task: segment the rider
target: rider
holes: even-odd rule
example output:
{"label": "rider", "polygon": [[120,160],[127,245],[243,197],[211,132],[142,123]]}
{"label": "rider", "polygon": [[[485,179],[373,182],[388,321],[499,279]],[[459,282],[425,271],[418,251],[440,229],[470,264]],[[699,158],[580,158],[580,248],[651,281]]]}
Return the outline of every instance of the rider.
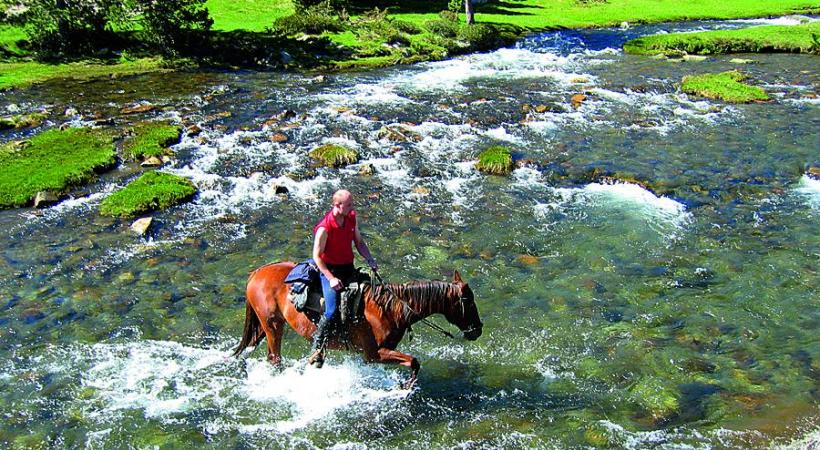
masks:
{"label": "rider", "polygon": [[329,331],[329,324],[336,311],[339,294],[350,281],[355,272],[352,245],[354,243],[359,253],[373,270],[379,269],[375,260],[371,255],[368,247],[361,235],[357,223],[352,194],[346,190],[337,190],[332,197],[331,209],[314,228],[315,237],[312,257],[319,269],[324,299],[325,299],[324,313],[313,336],[311,354],[308,360],[310,364],[317,363],[317,367],[321,367],[324,357],[323,350]]}

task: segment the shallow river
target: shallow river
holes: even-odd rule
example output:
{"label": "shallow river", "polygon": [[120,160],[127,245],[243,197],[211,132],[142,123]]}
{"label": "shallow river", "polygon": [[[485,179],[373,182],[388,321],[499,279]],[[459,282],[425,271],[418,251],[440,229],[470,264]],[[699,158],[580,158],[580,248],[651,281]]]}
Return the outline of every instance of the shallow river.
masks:
{"label": "shallow river", "polygon": [[[97,117],[114,117],[118,127],[138,119],[164,119],[204,129],[175,146],[174,164],[162,169],[191,178],[201,191],[192,203],[155,214],[151,235],[137,238],[124,223],[99,216],[99,201],[138,175],[134,164],[123,164],[75,197],[48,210],[0,210],[0,446],[18,448],[573,448],[609,445],[630,448],[761,448],[811,445],[818,437],[818,284],[820,183],[805,175],[808,166],[819,166],[817,56],[798,55],[736,55],[681,62],[625,55],[619,49],[625,38],[667,30],[748,26],[756,21],[740,21],[534,35],[509,48],[447,61],[321,77],[254,72],[161,74],[81,83],[60,82],[0,95],[8,111],[49,110],[51,119],[38,130],[2,134],[2,142],[62,124],[87,125]],[[420,383],[410,391],[396,389],[406,370],[364,364],[358,355],[334,351],[322,370],[303,367],[309,344],[291,332],[284,334],[285,370],[274,371],[261,348],[237,361],[229,356],[242,331],[246,274],[266,262],[307,258],[312,227],[327,208],[329,193],[342,186],[354,191],[364,234],[389,280],[448,279],[457,268],[473,288],[485,328],[479,341],[450,340],[422,327],[399,348],[421,359]],[[683,75],[730,70],[739,67],[774,97],[771,103],[735,105],[689,97],[677,90]],[[306,153],[320,143],[343,143],[360,151],[361,163],[341,169],[313,169]],[[485,176],[472,167],[479,151],[495,143],[510,147],[521,166],[508,177]],[[119,114],[120,109],[145,101],[158,108],[141,116]],[[296,116],[273,126],[264,123],[288,109]],[[383,126],[399,130],[407,139],[385,137]],[[289,138],[282,144],[270,140],[279,131]],[[729,61],[738,56],[756,61],[741,65]],[[600,174],[627,181],[612,183]],[[369,163],[373,174],[359,173]]]}

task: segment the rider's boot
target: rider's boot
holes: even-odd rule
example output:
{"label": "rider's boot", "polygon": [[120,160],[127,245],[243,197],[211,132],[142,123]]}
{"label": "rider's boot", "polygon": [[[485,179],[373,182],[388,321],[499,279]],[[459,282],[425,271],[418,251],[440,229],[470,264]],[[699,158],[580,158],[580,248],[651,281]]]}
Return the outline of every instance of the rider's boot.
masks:
{"label": "rider's boot", "polygon": [[310,355],[307,362],[312,365],[316,364],[317,369],[323,367],[324,357],[324,351],[330,328],[330,321],[323,315],[313,336],[313,338]]}

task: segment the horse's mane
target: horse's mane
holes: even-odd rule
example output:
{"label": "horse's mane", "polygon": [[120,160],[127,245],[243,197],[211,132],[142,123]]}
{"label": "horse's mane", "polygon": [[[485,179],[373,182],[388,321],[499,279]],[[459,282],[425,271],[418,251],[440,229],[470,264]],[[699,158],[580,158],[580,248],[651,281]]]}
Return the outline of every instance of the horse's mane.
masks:
{"label": "horse's mane", "polygon": [[437,303],[455,293],[455,286],[450,282],[421,280],[403,284],[372,285],[370,292],[370,299],[385,311],[393,311],[405,317],[406,313],[402,303],[410,304],[420,311],[431,311]]}

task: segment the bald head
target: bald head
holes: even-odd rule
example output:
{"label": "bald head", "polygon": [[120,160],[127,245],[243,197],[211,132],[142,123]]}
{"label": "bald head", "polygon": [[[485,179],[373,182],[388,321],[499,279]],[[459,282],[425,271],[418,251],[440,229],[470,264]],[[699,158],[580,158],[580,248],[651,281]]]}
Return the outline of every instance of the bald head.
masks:
{"label": "bald head", "polygon": [[352,200],[352,194],[347,190],[342,189],[335,192],[332,197],[332,203],[335,204],[345,202],[348,200]]}
{"label": "bald head", "polygon": [[333,214],[338,217],[342,216],[346,217],[353,209],[353,196],[348,190],[339,190],[334,193],[332,198]]}

